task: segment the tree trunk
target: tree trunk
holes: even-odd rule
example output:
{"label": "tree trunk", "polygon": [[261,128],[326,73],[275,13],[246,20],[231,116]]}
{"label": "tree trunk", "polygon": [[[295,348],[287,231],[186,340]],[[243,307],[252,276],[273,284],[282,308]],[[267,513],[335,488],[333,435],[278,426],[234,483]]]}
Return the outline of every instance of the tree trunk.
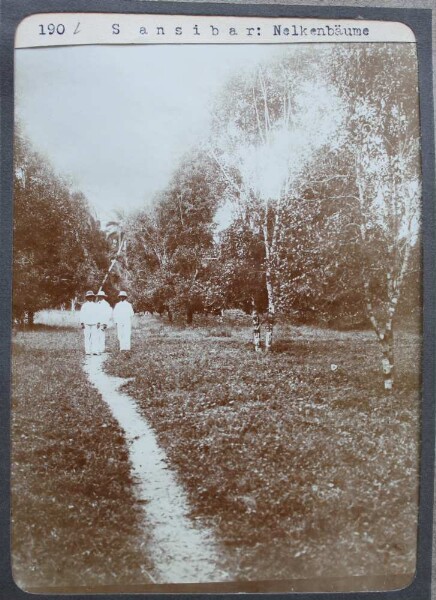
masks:
{"label": "tree trunk", "polygon": [[266,333],[265,348],[267,351],[271,349],[273,336],[273,329],[275,310],[275,298],[273,280],[273,272],[275,256],[275,252],[277,244],[277,236],[280,222],[279,215],[277,211],[271,244],[268,237],[268,224],[267,220],[268,214],[268,205],[265,212],[263,228],[263,232],[265,252],[265,269],[266,285],[268,301],[268,314],[266,328]]}
{"label": "tree trunk", "polygon": [[254,347],[256,352],[260,352],[261,351],[260,340],[260,320],[258,315],[257,312],[253,312],[252,322],[253,324],[253,339]]}
{"label": "tree trunk", "polygon": [[193,311],[191,307],[189,307],[191,306],[187,307],[186,316],[186,322],[188,325],[192,324],[193,320]]}
{"label": "tree trunk", "polygon": [[268,302],[268,312],[272,314],[274,314],[275,310],[274,293],[272,281],[271,273],[269,268],[267,268],[266,273],[266,283]]}
{"label": "tree trunk", "polygon": [[170,309],[167,310],[168,318],[169,322],[172,323],[173,321],[173,315]]}
{"label": "tree trunk", "polygon": [[382,366],[384,377],[384,389],[388,392],[392,391],[394,382],[394,375],[393,326],[393,320],[397,303],[396,297],[391,300],[388,319],[384,331],[380,326],[373,308],[369,292],[369,284],[367,279],[364,283],[364,287],[366,302],[366,308],[368,317],[373,327],[381,346],[383,358],[382,359]]}
{"label": "tree trunk", "polygon": [[392,325],[386,329],[382,340],[381,341],[383,357],[382,361],[382,365],[384,377],[384,387],[386,391],[392,391],[393,387],[394,379],[394,364],[393,333]]}
{"label": "tree trunk", "polygon": [[266,331],[265,338],[265,349],[267,352],[271,350],[273,341],[274,314],[275,313],[268,312],[267,319],[266,317],[265,330]]}
{"label": "tree trunk", "polygon": [[270,269],[271,268],[267,267],[266,274],[266,283],[268,298],[268,311],[265,332],[266,330],[265,342],[265,346],[266,352],[270,350],[272,346],[273,338],[274,316],[275,312],[275,305],[274,292],[271,275]]}

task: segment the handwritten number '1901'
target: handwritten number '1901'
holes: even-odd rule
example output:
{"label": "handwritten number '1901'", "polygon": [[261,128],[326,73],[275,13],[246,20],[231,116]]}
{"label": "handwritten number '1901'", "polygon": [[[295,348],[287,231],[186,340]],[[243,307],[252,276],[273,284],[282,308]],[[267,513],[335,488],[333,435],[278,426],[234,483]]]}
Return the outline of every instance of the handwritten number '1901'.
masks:
{"label": "handwritten number '1901'", "polygon": [[56,34],[55,33],[60,35],[64,34],[65,30],[65,26],[62,24],[58,24],[56,25],[52,23],[49,23],[46,27],[42,24],[39,25],[40,29],[39,35],[45,35],[47,34],[50,35]]}

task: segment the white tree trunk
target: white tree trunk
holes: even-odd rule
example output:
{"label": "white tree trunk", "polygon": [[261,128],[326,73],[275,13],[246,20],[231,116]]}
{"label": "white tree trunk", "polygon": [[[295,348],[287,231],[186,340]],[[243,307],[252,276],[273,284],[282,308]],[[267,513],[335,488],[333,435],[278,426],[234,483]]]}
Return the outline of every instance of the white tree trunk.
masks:
{"label": "white tree trunk", "polygon": [[252,318],[253,328],[253,342],[256,353],[261,351],[260,338],[260,320],[258,315],[257,312],[253,312]]}
{"label": "white tree trunk", "polygon": [[271,242],[269,239],[268,230],[268,202],[265,211],[263,227],[263,232],[265,252],[265,270],[266,286],[268,301],[268,315],[266,325],[265,348],[267,352],[271,349],[273,341],[273,333],[275,310],[276,309],[275,302],[274,275],[274,271],[276,267],[277,239],[280,232],[281,219],[280,218],[280,203],[278,202],[276,208],[276,212]]}
{"label": "white tree trunk", "polygon": [[384,336],[384,338],[381,343],[382,345],[382,354],[383,352],[382,364],[384,379],[384,387],[386,391],[390,391],[393,389],[394,379],[394,362],[393,339],[393,331],[391,326],[390,330],[386,329]]}

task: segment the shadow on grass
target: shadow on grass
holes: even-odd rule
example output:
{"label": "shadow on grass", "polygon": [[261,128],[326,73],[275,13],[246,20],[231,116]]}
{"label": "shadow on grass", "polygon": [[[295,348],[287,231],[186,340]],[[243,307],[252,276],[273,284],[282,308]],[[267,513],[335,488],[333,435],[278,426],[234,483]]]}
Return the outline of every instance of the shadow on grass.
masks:
{"label": "shadow on grass", "polygon": [[296,340],[285,339],[281,339],[274,342],[270,352],[279,354],[282,353],[293,353],[298,345],[302,345],[294,341]]}

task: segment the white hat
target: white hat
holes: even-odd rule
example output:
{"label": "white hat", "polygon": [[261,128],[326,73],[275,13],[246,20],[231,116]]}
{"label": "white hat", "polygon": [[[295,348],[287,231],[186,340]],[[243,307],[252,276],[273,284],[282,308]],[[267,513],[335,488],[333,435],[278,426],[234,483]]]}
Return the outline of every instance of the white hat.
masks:
{"label": "white hat", "polygon": [[118,297],[127,297],[128,294],[124,291],[120,291],[118,295]]}
{"label": "white hat", "polygon": [[87,291],[85,295],[85,297],[94,297],[95,295],[93,291],[91,290],[89,291]]}
{"label": "white hat", "polygon": [[99,290],[97,293],[97,296],[106,296],[105,292],[103,290]]}

